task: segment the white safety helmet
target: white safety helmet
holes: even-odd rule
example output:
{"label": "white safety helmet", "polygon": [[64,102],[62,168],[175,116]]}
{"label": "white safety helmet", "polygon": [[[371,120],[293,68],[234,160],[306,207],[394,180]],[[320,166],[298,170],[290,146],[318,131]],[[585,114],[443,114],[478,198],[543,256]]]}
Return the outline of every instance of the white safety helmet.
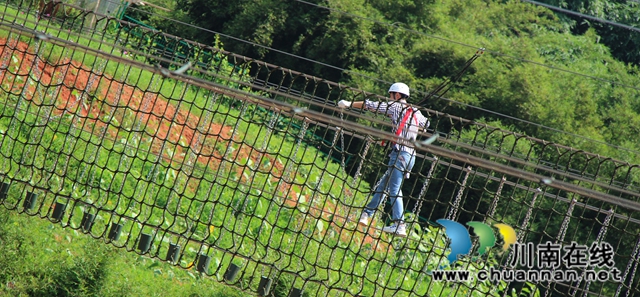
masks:
{"label": "white safety helmet", "polygon": [[402,83],[395,83],[393,84],[392,84],[388,91],[389,93],[394,92],[400,93],[406,95],[408,98],[410,95],[409,87],[406,84]]}

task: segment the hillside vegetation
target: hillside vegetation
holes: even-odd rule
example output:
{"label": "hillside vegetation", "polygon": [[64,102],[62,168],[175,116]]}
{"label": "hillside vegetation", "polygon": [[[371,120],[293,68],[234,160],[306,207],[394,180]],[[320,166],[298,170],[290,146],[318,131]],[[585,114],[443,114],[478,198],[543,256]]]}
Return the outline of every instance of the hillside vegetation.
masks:
{"label": "hillside vegetation", "polygon": [[[0,213],[0,243],[5,273],[0,274],[0,292],[11,294],[101,296],[174,294],[178,295],[237,296],[242,293],[218,288],[223,272],[233,264],[246,271],[233,286],[254,293],[261,275],[277,276],[273,295],[285,296],[290,288],[303,284],[310,295],[352,294],[421,293],[433,295],[512,296],[537,294],[525,284],[512,291],[505,282],[435,283],[424,272],[438,267],[448,243],[437,228],[414,226],[406,242],[376,235],[372,229],[360,233],[351,219],[368,197],[384,152],[380,148],[363,169],[369,176],[355,178],[331,156],[340,133],[313,135],[318,129],[307,131],[307,123],[243,101],[120,63],[108,62],[44,42],[34,45],[31,38],[4,31],[2,36],[7,53],[0,94],[1,173],[14,183],[2,205],[22,213]],[[346,69],[340,70],[194,30],[133,9],[135,16],[161,30],[220,47],[220,38],[229,50],[384,95],[390,81],[406,81],[417,93],[428,91],[456,72],[480,45],[488,49],[446,96],[455,101],[434,98],[427,107],[633,163],[640,163],[634,146],[639,140],[638,68],[619,59],[601,39],[597,29],[577,30],[549,10],[517,1],[362,1],[358,0],[312,1],[331,10],[297,1],[208,1],[180,0],[169,15],[182,20]],[[426,211],[446,212],[447,197],[455,195],[462,170],[451,170],[452,164],[436,168]],[[231,63],[221,54],[211,58],[219,63],[206,69],[227,78],[190,73],[227,87],[248,92],[249,70]],[[550,198],[536,205],[542,213],[531,222],[536,240],[556,235],[564,217],[542,218],[545,212],[566,214],[567,205]],[[474,211],[459,215],[464,219],[483,212],[498,184],[488,179],[472,179],[463,204]],[[94,44],[75,27],[40,26],[36,28],[126,58],[127,54],[109,46],[109,42]],[[500,221],[519,222],[524,214],[512,209],[526,205],[530,189],[513,189],[507,202],[497,206]],[[546,158],[549,154],[503,137],[500,144],[530,158]],[[571,224],[572,239],[592,240],[595,233],[577,231],[596,229],[596,218]],[[172,265],[160,263],[175,238],[182,243],[181,259]],[[490,144],[494,136],[461,129],[451,133]],[[32,190],[41,193],[38,209],[22,209],[23,197]],[[496,254],[479,264],[470,259],[460,264],[471,270],[499,264]],[[137,254],[136,239],[151,233],[155,240],[150,250]],[[97,213],[94,229],[82,235],[82,213]],[[199,273],[193,270],[202,254],[213,258],[209,272]],[[119,240],[105,240],[109,226],[122,223],[124,232]],[[51,220],[52,213],[60,203],[70,208],[62,221]],[[548,129],[499,115],[495,112],[552,127]],[[613,284],[593,286],[608,294],[615,290]],[[634,244],[620,234],[611,235],[624,244]],[[153,275],[167,283],[160,286],[149,280]],[[618,221],[611,226],[634,232]],[[408,195],[416,197],[420,187],[414,187]],[[584,217],[601,215],[595,211],[582,213]],[[31,254],[20,262],[14,254]],[[627,186],[638,177],[623,177]],[[408,220],[417,221],[418,213],[408,215]],[[131,60],[151,62],[134,55]],[[198,291],[199,286],[216,287]],[[26,214],[47,219],[26,218]]]}
{"label": "hillside vegetation", "polygon": [[[1,33],[3,67],[0,97],[0,148],[3,158],[0,168],[4,182],[10,185],[7,196],[0,199],[4,209],[19,210],[20,214],[3,210],[0,239],[3,254],[0,292],[13,295],[53,296],[238,296],[235,290],[220,289],[215,281],[232,261],[246,269],[248,274],[260,273],[255,262],[244,262],[243,257],[286,264],[296,261],[266,251],[273,242],[272,234],[278,234],[280,242],[297,242],[287,257],[306,254],[308,241],[298,239],[298,232],[304,230],[309,237],[331,235],[337,244],[341,239],[326,218],[351,211],[335,198],[346,196],[347,182],[359,188],[350,198],[362,204],[369,185],[365,182],[354,183],[337,163],[318,149],[326,145],[318,143],[293,121],[259,107],[224,96],[218,96],[128,65],[110,62],[71,48],[63,47],[3,29]],[[3,20],[22,23],[55,36],[124,56],[123,52],[78,33],[78,27],[65,30],[48,22],[36,22],[34,15],[7,6]],[[174,265],[162,264],[168,244],[175,241],[156,227],[170,228],[185,237],[179,260]],[[208,275],[194,270],[199,255],[208,252],[205,245],[232,251],[242,256],[235,260],[228,253],[211,250],[212,267]],[[150,232],[156,239],[143,258],[127,253],[137,249],[136,239]],[[106,236],[112,224],[121,224],[123,231],[119,239],[102,242],[92,239]],[[25,192],[36,192],[40,195],[33,209],[22,208]],[[215,71],[246,80],[233,65],[224,63]],[[83,213],[95,214],[93,228],[84,235],[81,228]],[[50,218],[58,204],[68,210],[61,220],[41,221],[37,218]],[[315,257],[328,262],[333,250],[325,245],[317,248]],[[248,276],[237,285],[246,290],[257,278]],[[238,235],[251,239],[237,244]],[[270,119],[278,119],[277,124],[269,124]],[[297,221],[296,232],[289,231]],[[198,290],[199,286],[218,287]],[[17,259],[20,254],[32,256]]]}
{"label": "hillside vegetation", "polygon": [[[427,103],[429,107],[473,120],[496,121],[531,136],[575,147],[635,164],[640,163],[636,147],[639,141],[640,107],[638,101],[640,80],[636,44],[640,33],[565,16],[543,7],[520,1],[457,0],[453,1],[419,0],[387,1],[370,0],[302,1],[238,1],[180,0],[171,15],[188,23],[248,41],[220,37],[229,50],[268,61],[272,63],[383,94],[391,81],[405,81],[416,91],[429,92],[445,79],[456,73],[479,47],[487,48],[485,54],[473,64],[461,81],[450,90],[446,97],[456,102],[434,99]],[[632,24],[637,23],[638,3],[633,1],[547,1],[555,4]],[[201,34],[192,27],[163,25],[158,16],[151,16],[138,9],[131,9],[131,14],[163,30],[209,44],[214,40],[214,34]],[[510,116],[546,126],[550,129],[513,120]],[[486,112],[472,106],[502,114],[508,117]],[[315,60],[338,68],[313,63],[309,60]],[[420,101],[422,95],[416,94],[413,101]],[[306,58],[285,55],[282,51]]]}

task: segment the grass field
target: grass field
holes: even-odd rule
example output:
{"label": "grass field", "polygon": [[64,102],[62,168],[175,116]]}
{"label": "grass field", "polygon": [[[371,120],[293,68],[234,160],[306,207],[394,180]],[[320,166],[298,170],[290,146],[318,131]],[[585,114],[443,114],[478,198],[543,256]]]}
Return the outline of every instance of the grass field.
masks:
{"label": "grass field", "polygon": [[[505,283],[493,284],[489,282],[445,283],[431,281],[426,272],[440,267],[446,243],[439,229],[412,228],[408,239],[392,239],[373,228],[359,229],[353,220],[370,193],[371,185],[351,177],[323,151],[334,147],[307,137],[306,124],[277,113],[126,65],[31,39],[24,33],[4,31],[3,38],[0,108],[0,174],[11,187],[2,205],[19,213],[4,211],[0,237],[5,248],[0,263],[4,270],[0,292],[35,295],[117,296],[128,295],[239,296],[243,294],[222,286],[224,272],[232,263],[242,268],[232,287],[256,293],[261,277],[275,278],[275,296],[286,296],[291,288],[303,288],[308,296],[370,295],[496,296]],[[41,26],[32,16],[6,9],[5,21],[10,14],[60,38],[73,37],[76,43],[99,47],[101,51],[116,52],[103,43],[94,43],[72,28]],[[181,245],[180,257],[173,265],[163,261],[170,244]],[[246,79],[234,65],[223,64],[217,71],[235,79]],[[84,235],[82,218],[85,213],[96,214],[92,228]],[[151,236],[150,248],[141,251],[137,241],[144,236]],[[466,262],[462,266],[472,271],[495,262],[490,260],[482,264]],[[39,195],[32,208],[23,205],[28,192]],[[123,229],[118,239],[110,238],[110,227],[120,225]],[[199,269],[201,256],[211,259],[204,270]],[[51,217],[63,206],[65,211],[59,221]],[[50,220],[36,220],[23,214]],[[215,81],[232,87],[234,83]],[[17,254],[29,255],[18,260]]]}

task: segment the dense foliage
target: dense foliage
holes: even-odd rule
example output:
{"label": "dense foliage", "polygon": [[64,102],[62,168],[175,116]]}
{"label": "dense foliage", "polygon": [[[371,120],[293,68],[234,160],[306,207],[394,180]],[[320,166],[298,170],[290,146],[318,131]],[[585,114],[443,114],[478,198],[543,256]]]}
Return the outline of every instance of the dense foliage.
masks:
{"label": "dense foliage", "polygon": [[[613,56],[622,61],[635,65],[640,65],[640,53],[636,50],[640,45],[640,35],[637,28],[634,30],[629,27],[640,28],[640,2],[628,0],[618,1],[593,0],[569,1],[545,0],[540,2],[561,8],[561,9],[553,8],[559,11],[562,9],[578,12],[560,16],[567,24],[571,24],[572,30],[575,34],[582,34],[590,28],[594,28],[601,37],[601,42],[609,47]],[[629,26],[626,28],[621,26],[610,26],[607,22]]]}
{"label": "dense foliage", "polygon": [[[557,13],[544,7],[518,1],[489,1],[477,0],[439,1],[429,0],[379,1],[375,0],[299,1],[230,1],[179,0],[173,15],[193,24],[235,38],[221,38],[227,49],[279,65],[380,93],[393,81],[406,81],[414,90],[427,92],[458,71],[479,47],[488,49],[446,96],[460,104],[434,98],[427,106],[471,119],[498,120],[532,136],[577,147],[634,163],[640,163],[640,156],[625,149],[634,150],[640,136],[636,128],[640,122],[640,107],[637,102],[639,80],[635,44],[640,34],[600,23],[588,22]],[[615,16],[615,20],[637,22],[637,4],[629,1],[562,1],[565,7],[602,17]],[[157,28],[209,44],[214,41],[214,34],[202,34],[191,27],[167,26],[149,19]],[[545,129],[467,106],[474,106],[551,127]],[[619,147],[607,147],[600,142],[612,144]],[[595,141],[589,141],[571,134],[576,134]]]}
{"label": "dense foliage", "polygon": [[[422,94],[413,97],[414,102],[456,73],[478,48],[487,48],[485,53],[452,88],[446,96],[451,100],[431,99],[427,107],[510,130],[635,164],[640,163],[636,145],[640,140],[638,129],[640,122],[638,51],[636,46],[640,33],[562,13],[522,1],[461,0],[448,1],[426,0],[380,1],[374,0],[294,1],[225,1],[179,0],[175,13],[191,24],[222,34],[220,39],[230,51],[384,95],[390,82],[403,81]],[[550,4],[628,25],[638,23],[638,4],[631,1],[545,1]],[[550,215],[548,220],[543,215],[532,223],[533,229],[557,235],[562,217]],[[567,206],[551,198],[540,202],[540,213],[565,214]],[[583,242],[594,240],[594,234],[577,230],[590,230],[586,224],[579,223],[571,225],[571,230],[576,230],[574,239]],[[522,142],[512,144],[515,149],[547,159],[549,153],[523,147]],[[487,198],[470,192],[467,201],[470,205],[481,205]],[[186,36],[210,45],[214,35],[200,34]],[[443,211],[435,205],[430,213],[423,210],[422,216],[432,218],[441,217]],[[528,203],[527,193],[514,190],[512,198],[521,203]],[[608,240],[625,246],[634,244],[614,233]],[[193,29],[169,28],[156,24],[168,32],[191,34]],[[523,218],[507,213],[504,221],[519,222]],[[635,227],[620,225],[620,229],[635,235]],[[590,212],[584,216],[595,220],[600,214]],[[545,237],[534,235],[527,240],[535,241]],[[435,172],[439,178],[449,172]],[[610,169],[603,168],[599,173],[603,174]],[[473,218],[460,216],[463,221]]]}
{"label": "dense foliage", "polygon": [[[623,58],[624,46],[615,47],[614,34],[601,37],[607,28],[597,26],[589,27],[570,18],[559,16],[545,8],[515,1],[410,1],[355,0],[311,1],[332,10],[298,1],[229,1],[179,0],[170,16],[208,29],[251,41],[253,45],[220,36],[227,49],[279,65],[383,94],[391,81],[406,81],[417,91],[428,91],[458,70],[478,47],[487,47],[487,52],[454,87],[447,97],[464,104],[435,99],[427,103],[429,107],[531,135],[640,164],[637,153],[601,144],[606,143],[633,150],[640,137],[636,127],[640,119],[640,107],[637,102],[638,68],[633,65],[633,53]],[[1,279],[30,295],[29,284],[43,278],[56,285],[40,282],[37,287],[45,294],[64,294],[63,290],[80,290],[89,295],[115,295],[116,286],[106,286],[118,277],[105,277],[110,269],[120,271],[107,262],[116,252],[107,247],[85,242],[77,248],[88,257],[46,258],[33,279],[29,277],[31,270],[11,257],[0,258],[15,279]],[[55,226],[42,233],[42,238],[18,238],[23,229],[7,227],[25,222],[23,218],[0,216],[6,220],[0,223],[0,241],[7,247],[18,246],[19,254],[35,253],[35,247],[22,244],[23,240],[45,245],[62,241]],[[170,24],[157,15],[147,15],[148,8],[132,10],[136,17],[164,31],[208,44],[218,43],[214,34],[204,34],[192,27]],[[471,107],[476,106],[550,127],[556,130],[545,129]],[[543,201],[539,209],[553,213],[566,211],[550,200]],[[137,258],[136,263],[157,274],[155,262]],[[467,198],[468,203],[480,205],[481,194],[471,193]],[[532,150],[521,143],[508,143],[525,155]],[[310,233],[328,228],[317,219],[317,224],[310,224]],[[294,152],[293,142],[281,141],[285,144],[279,151]],[[522,203],[527,193],[514,191],[513,200]],[[586,242],[590,235],[580,233],[573,238]],[[558,232],[541,225],[540,230],[554,234]],[[54,255],[62,254],[62,247],[52,247]],[[560,217],[555,216],[553,226],[560,225]],[[633,40],[633,33],[618,36]],[[319,173],[309,169],[305,174],[314,176]],[[418,256],[398,254],[398,259]],[[597,141],[589,141],[571,134],[577,134]],[[581,224],[574,224],[571,228],[581,231]],[[281,52],[289,52],[304,58],[292,57]],[[199,232],[207,233],[207,226],[201,226]],[[247,136],[256,130],[246,127]],[[435,172],[440,177],[451,172]],[[479,189],[484,186],[479,184],[469,188]],[[334,172],[338,170],[337,164],[331,164]],[[575,4],[562,2],[567,8]],[[597,216],[588,212],[582,216]],[[260,199],[250,201],[258,205]],[[257,236],[256,241],[267,240]],[[478,136],[470,132],[469,138]],[[611,6],[621,8],[621,3]],[[310,189],[306,196],[313,195]]]}

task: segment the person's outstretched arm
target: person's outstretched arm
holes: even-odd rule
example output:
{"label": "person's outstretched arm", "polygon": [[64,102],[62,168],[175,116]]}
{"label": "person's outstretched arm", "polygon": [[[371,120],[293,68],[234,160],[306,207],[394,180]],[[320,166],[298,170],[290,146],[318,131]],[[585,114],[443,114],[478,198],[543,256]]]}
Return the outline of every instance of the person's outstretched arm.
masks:
{"label": "person's outstretched arm", "polygon": [[388,114],[390,111],[388,103],[365,100],[367,101],[356,101],[352,102],[345,100],[340,100],[337,105],[340,108],[346,108],[363,109],[374,112],[379,113]]}
{"label": "person's outstretched arm", "polygon": [[362,109],[364,105],[364,101],[356,101],[352,102],[345,100],[340,100],[337,105],[338,105],[339,108],[347,108]]}

